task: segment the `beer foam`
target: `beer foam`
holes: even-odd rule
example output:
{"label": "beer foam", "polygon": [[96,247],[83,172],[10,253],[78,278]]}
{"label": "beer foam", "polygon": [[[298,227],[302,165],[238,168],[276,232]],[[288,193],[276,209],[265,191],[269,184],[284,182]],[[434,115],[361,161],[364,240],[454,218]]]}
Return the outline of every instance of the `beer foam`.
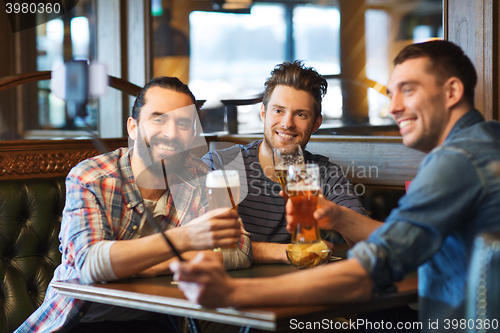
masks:
{"label": "beer foam", "polygon": [[276,171],[280,170],[287,171],[289,166],[290,165],[286,165],[282,164],[280,165],[275,165],[275,169]]}
{"label": "beer foam", "polygon": [[[226,188],[227,184],[231,187],[240,187],[239,173],[235,170],[215,170],[215,171],[208,173],[206,180],[206,186],[212,188]],[[227,178],[227,183],[225,182]]]}
{"label": "beer foam", "polygon": [[294,192],[300,192],[309,191],[313,192],[320,191],[320,187],[319,186],[311,185],[301,185],[296,184],[292,185],[287,185],[287,191]]}

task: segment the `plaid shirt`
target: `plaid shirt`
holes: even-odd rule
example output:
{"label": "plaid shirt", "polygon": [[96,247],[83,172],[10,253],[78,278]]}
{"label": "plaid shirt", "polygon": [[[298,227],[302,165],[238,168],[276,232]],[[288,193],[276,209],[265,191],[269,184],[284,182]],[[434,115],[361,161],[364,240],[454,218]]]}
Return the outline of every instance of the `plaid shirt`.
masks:
{"label": "plaid shirt", "polygon": [[[129,240],[139,226],[145,207],[133,175],[129,160],[131,150],[123,147],[112,152],[83,161],[71,170],[66,180],[66,204],[64,210],[59,238],[61,242],[62,263],[56,268],[52,281],[76,280],[80,279],[80,272],[91,245],[102,240]],[[188,156],[185,167],[174,178],[168,177],[170,193],[168,197],[166,214],[160,222],[160,229],[165,230],[183,225],[207,211],[205,187],[206,166],[201,161]],[[91,303],[62,296],[49,284],[44,302],[15,332],[52,332],[73,327],[87,311]],[[239,249],[249,256],[250,248],[250,240],[243,236]],[[117,167],[121,169],[122,179],[120,176]]]}

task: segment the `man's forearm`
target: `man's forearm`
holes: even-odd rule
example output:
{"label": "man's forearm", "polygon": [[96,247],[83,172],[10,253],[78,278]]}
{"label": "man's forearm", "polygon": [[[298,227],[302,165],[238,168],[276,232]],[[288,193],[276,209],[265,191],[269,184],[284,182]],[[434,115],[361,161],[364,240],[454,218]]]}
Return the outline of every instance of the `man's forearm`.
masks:
{"label": "man's forearm", "polygon": [[365,300],[371,297],[374,283],[365,270],[356,259],[342,261],[337,263],[271,278],[255,279],[232,279],[232,290],[225,305],[238,307],[257,306],[314,304],[340,303]]}
{"label": "man's forearm", "polygon": [[286,248],[287,244],[270,243],[260,242],[252,242],[253,254],[253,263],[279,263],[288,262],[286,255]]}
{"label": "man's forearm", "polygon": [[335,226],[335,230],[342,234],[347,243],[351,246],[360,241],[366,240],[371,233],[376,229],[384,223],[372,219],[364,215],[358,213],[350,209],[345,207],[341,207],[341,214]]}
{"label": "man's forearm", "polygon": [[[110,258],[112,269],[117,278],[125,278],[136,274],[140,274],[144,276],[153,276],[169,273],[168,266],[172,260],[176,258],[172,249],[165,241],[160,232],[152,235],[136,239],[128,240],[115,241],[111,247],[110,252]],[[177,234],[184,231],[179,228],[173,228],[168,231],[170,240],[180,253],[183,259],[188,260],[192,259],[199,251],[191,251],[186,242],[179,241],[179,237],[172,236],[173,232]],[[220,261],[222,264],[222,255],[220,255]]]}
{"label": "man's forearm", "polygon": [[[172,273],[169,268],[170,264],[175,260],[179,260],[175,257],[171,258],[151,267],[148,268],[138,274],[138,276],[145,277],[153,277],[161,275],[171,274]],[[194,258],[198,253],[203,251],[187,251],[181,255],[184,260],[190,260]],[[220,262],[223,263],[222,252],[215,252],[214,251],[214,255],[218,257]],[[205,250],[205,252],[213,252],[212,250]]]}
{"label": "man's forearm", "polygon": [[[113,270],[115,274],[118,278],[125,278],[143,271],[175,256],[172,250],[166,243],[162,236],[158,233],[145,237],[131,240],[121,241],[117,241],[111,246],[110,253],[110,258]],[[178,251],[184,252],[179,248]]]}

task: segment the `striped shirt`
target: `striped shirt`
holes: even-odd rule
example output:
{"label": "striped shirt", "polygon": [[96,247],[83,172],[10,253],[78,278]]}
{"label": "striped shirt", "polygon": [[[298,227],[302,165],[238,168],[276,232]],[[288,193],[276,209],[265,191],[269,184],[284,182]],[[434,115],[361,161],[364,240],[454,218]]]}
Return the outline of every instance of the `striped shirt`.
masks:
{"label": "striped shirt", "polygon": [[[52,281],[77,280],[81,278],[81,269],[92,244],[105,240],[131,240],[139,226],[146,208],[132,172],[129,159],[132,150],[123,147],[112,152],[83,161],[70,171],[66,180],[66,200],[59,238],[61,242],[62,263],[56,268]],[[168,179],[169,191],[165,213],[159,223],[161,230],[166,230],[184,225],[207,210],[204,182],[207,168],[199,159],[188,157],[182,170]],[[44,302],[15,332],[52,332],[72,327],[80,320],[92,303],[62,296],[49,284]],[[240,249],[247,254],[250,250],[249,239],[240,243]],[[121,170],[122,178],[117,169]]]}
{"label": "striped shirt", "polygon": [[[262,139],[246,145],[236,145],[226,149],[212,151],[206,154],[202,159],[211,169],[220,169],[228,165],[239,170],[245,170],[248,193],[238,206],[238,212],[247,231],[253,234],[253,240],[260,242],[290,243],[292,237],[286,230],[285,207],[283,197],[279,196],[281,185],[269,179],[265,174],[259,162],[258,149]],[[333,202],[351,209],[362,214],[366,214],[358,198],[354,193],[351,181],[345,176],[340,167],[329,161],[327,157],[304,152],[306,162],[318,164],[320,168],[321,187],[326,198]],[[240,154],[243,159],[237,159]]]}

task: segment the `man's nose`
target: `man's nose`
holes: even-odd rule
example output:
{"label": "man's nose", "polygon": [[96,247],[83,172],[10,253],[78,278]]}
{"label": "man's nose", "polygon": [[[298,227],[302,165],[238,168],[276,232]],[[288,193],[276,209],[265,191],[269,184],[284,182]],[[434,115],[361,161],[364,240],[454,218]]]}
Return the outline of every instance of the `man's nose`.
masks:
{"label": "man's nose", "polygon": [[394,93],[391,97],[391,98],[388,111],[394,117],[398,114],[396,113],[402,112],[404,109],[404,105],[402,95],[398,93]]}
{"label": "man's nose", "polygon": [[175,121],[171,120],[168,120],[162,127],[162,135],[171,139],[172,140],[176,138],[177,138],[178,134],[177,127]]}
{"label": "man's nose", "polygon": [[293,128],[295,125],[293,115],[290,113],[288,113],[284,115],[281,120],[282,127],[288,129]]}

